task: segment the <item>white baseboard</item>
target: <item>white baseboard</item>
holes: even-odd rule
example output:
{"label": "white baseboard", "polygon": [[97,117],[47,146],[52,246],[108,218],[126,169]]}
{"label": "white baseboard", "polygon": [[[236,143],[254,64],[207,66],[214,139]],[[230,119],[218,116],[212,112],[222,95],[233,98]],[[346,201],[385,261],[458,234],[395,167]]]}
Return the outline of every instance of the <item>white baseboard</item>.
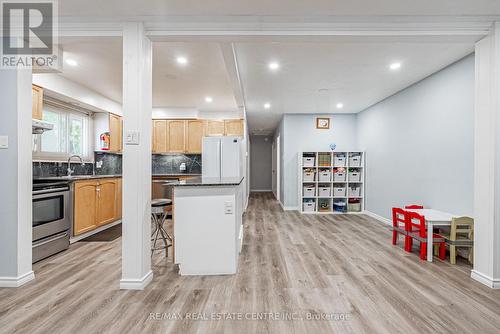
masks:
{"label": "white baseboard", "polygon": [[131,290],[142,290],[152,281],[153,277],[153,273],[154,272],[150,271],[140,279],[123,279],[123,277],[120,281],[120,289]]}
{"label": "white baseboard", "polygon": [[500,289],[500,279],[495,279],[486,275],[483,274],[475,270],[471,270],[471,278],[493,289]]}
{"label": "white baseboard", "polygon": [[251,189],[250,192],[272,192],[272,190],[270,189]]}
{"label": "white baseboard", "polygon": [[286,207],[284,206],[281,201],[278,201],[281,207],[284,211],[297,211],[300,209],[297,207],[290,207],[292,206]]}
{"label": "white baseboard", "polygon": [[35,272],[31,271],[27,273],[17,277],[0,277],[0,287],[19,287],[34,279],[35,277],[34,273]]}
{"label": "white baseboard", "polygon": [[374,213],[370,211],[365,210],[363,213],[383,223],[388,225],[392,225],[392,224],[391,220],[388,219]]}

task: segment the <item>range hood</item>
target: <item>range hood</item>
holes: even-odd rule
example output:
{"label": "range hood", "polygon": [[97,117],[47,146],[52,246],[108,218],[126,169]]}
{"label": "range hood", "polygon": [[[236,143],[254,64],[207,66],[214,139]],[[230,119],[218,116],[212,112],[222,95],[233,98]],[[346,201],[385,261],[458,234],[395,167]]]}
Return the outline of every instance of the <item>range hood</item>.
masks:
{"label": "range hood", "polygon": [[32,134],[41,134],[47,131],[53,130],[54,125],[48,122],[34,119],[32,119]]}

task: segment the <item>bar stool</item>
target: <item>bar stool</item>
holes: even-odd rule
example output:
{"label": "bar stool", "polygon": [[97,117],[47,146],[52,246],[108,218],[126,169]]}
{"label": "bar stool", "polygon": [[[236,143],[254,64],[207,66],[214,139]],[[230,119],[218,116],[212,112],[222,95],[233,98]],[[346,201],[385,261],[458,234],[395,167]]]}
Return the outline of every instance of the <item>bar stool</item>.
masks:
{"label": "bar stool", "polygon": [[[160,250],[165,249],[166,258],[168,255],[168,248],[172,246],[172,237],[169,235],[164,226],[167,216],[169,207],[171,208],[172,203],[172,199],[153,199],[151,202],[151,218],[153,226],[153,231],[151,235],[151,241],[153,242],[151,248],[151,257],[155,250]],[[159,236],[163,240],[164,245],[156,247],[156,245]]]}

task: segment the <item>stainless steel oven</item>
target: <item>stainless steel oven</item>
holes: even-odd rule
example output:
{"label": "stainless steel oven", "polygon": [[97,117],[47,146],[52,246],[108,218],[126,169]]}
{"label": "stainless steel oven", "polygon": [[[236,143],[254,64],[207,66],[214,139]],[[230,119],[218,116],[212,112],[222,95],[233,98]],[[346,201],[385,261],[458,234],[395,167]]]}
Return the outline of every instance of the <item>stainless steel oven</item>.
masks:
{"label": "stainless steel oven", "polygon": [[69,187],[69,182],[47,182],[35,181],[33,185],[33,199],[32,203],[33,213],[33,218],[32,222],[33,230],[33,263],[66,249],[69,247],[69,233],[71,221]]}

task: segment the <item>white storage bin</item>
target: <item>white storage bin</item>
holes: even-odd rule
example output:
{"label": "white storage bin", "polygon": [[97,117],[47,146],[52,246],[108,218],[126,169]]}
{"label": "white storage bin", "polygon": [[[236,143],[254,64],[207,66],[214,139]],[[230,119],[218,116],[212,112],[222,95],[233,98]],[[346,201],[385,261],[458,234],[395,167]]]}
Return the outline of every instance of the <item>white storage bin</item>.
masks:
{"label": "white storage bin", "polygon": [[334,186],[333,189],[333,197],[346,197],[346,187],[344,186]]}
{"label": "white storage bin", "polygon": [[346,176],[345,172],[338,172],[334,173],[334,181],[337,182],[345,182],[346,180]]}
{"label": "white storage bin", "polygon": [[318,181],[323,182],[330,182],[331,180],[331,171],[329,170],[320,170],[319,173]]}
{"label": "white storage bin", "polygon": [[357,153],[353,153],[355,154],[351,154],[349,158],[349,167],[361,167],[361,154]]}
{"label": "white storage bin", "polygon": [[349,197],[360,197],[361,195],[361,186],[359,185],[350,185],[349,188]]}
{"label": "white storage bin", "polygon": [[304,171],[303,174],[303,181],[310,182],[311,182],[315,181],[315,172],[313,171]]}
{"label": "white storage bin", "polygon": [[330,187],[328,186],[319,186],[318,189],[318,196],[321,197],[330,197],[331,195]]}
{"label": "white storage bin", "polygon": [[361,203],[348,203],[348,211],[351,212],[360,212],[361,210]]}
{"label": "white storage bin", "polygon": [[304,186],[303,189],[303,196],[306,197],[312,197],[316,196],[316,191],[315,186]]}
{"label": "white storage bin", "polygon": [[346,167],[346,156],[343,154],[336,154],[334,157],[334,166],[337,167]]}
{"label": "white storage bin", "polygon": [[315,165],[315,157],[303,157],[303,167],[314,167]]}
{"label": "white storage bin", "polygon": [[303,211],[306,212],[315,212],[315,202],[303,202]]}
{"label": "white storage bin", "polygon": [[353,172],[349,172],[349,182],[361,182],[361,172],[357,171],[351,171]]}

